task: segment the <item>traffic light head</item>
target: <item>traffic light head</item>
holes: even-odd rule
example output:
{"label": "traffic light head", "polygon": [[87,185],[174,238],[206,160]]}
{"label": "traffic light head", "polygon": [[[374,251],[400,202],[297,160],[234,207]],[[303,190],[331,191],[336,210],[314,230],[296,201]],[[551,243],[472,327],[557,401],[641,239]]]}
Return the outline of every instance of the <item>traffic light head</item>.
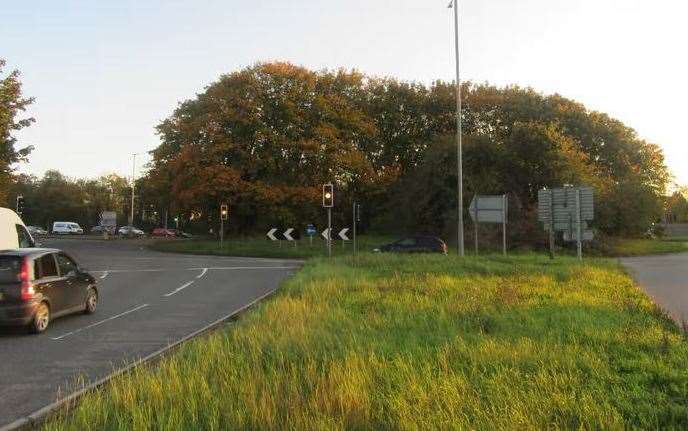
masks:
{"label": "traffic light head", "polygon": [[328,183],[323,185],[323,207],[328,208],[332,208],[334,205],[334,190],[333,185],[332,183]]}
{"label": "traffic light head", "polygon": [[229,211],[228,210],[228,206],[227,204],[223,204],[222,203],[220,212],[221,214],[221,220],[228,220]]}
{"label": "traffic light head", "polygon": [[20,195],[18,197],[17,195],[16,206],[16,213],[21,215],[24,211],[24,197]]}

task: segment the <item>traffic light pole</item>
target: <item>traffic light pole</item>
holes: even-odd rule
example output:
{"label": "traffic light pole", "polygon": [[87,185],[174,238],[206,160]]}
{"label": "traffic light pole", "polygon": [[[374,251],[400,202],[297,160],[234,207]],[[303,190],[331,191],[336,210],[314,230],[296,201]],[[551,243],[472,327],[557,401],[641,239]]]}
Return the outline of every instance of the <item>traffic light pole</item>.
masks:
{"label": "traffic light pole", "polygon": [[224,247],[223,246],[224,234],[224,220],[222,216],[221,216],[220,235],[220,248]]}
{"label": "traffic light pole", "polygon": [[331,213],[331,208],[327,207],[328,219],[328,257],[331,257],[332,253],[332,234]]}

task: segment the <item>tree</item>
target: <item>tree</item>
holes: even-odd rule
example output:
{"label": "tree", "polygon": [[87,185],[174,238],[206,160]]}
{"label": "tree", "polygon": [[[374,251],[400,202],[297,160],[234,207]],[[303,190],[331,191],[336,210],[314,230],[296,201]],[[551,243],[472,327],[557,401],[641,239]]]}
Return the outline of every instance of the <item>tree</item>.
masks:
{"label": "tree", "polygon": [[2,79],[3,68],[6,60],[0,59],[0,202],[7,206],[7,200],[14,170],[13,165],[21,161],[25,161],[33,147],[29,146],[20,149],[16,148],[16,139],[12,134],[36,121],[32,118],[17,119],[19,113],[25,111],[27,106],[33,102],[33,98],[23,98],[21,89],[22,85],[19,79],[19,72],[15,69]]}

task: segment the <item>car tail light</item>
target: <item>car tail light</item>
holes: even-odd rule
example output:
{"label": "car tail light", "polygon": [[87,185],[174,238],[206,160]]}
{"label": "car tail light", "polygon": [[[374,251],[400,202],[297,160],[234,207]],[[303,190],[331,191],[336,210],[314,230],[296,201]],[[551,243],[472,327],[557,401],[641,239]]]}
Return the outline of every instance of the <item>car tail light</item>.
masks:
{"label": "car tail light", "polygon": [[20,272],[21,292],[21,300],[28,301],[34,298],[35,293],[33,284],[31,283],[30,276],[30,272],[29,259],[26,257],[22,260]]}

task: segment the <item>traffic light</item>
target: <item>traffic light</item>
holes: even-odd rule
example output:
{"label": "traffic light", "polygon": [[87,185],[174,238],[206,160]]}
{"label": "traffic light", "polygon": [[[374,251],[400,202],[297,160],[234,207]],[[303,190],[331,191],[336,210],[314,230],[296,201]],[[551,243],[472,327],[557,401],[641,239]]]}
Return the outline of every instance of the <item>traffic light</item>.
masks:
{"label": "traffic light", "polygon": [[16,199],[16,213],[21,215],[22,213],[23,215],[24,207],[24,198],[22,195],[18,195]]}
{"label": "traffic light", "polygon": [[334,190],[333,185],[332,183],[328,183],[323,185],[323,207],[326,208],[332,208],[334,205]]}
{"label": "traffic light", "polygon": [[228,220],[229,210],[228,211],[228,206],[227,204],[223,204],[222,203],[220,212],[221,216],[221,220]]}

